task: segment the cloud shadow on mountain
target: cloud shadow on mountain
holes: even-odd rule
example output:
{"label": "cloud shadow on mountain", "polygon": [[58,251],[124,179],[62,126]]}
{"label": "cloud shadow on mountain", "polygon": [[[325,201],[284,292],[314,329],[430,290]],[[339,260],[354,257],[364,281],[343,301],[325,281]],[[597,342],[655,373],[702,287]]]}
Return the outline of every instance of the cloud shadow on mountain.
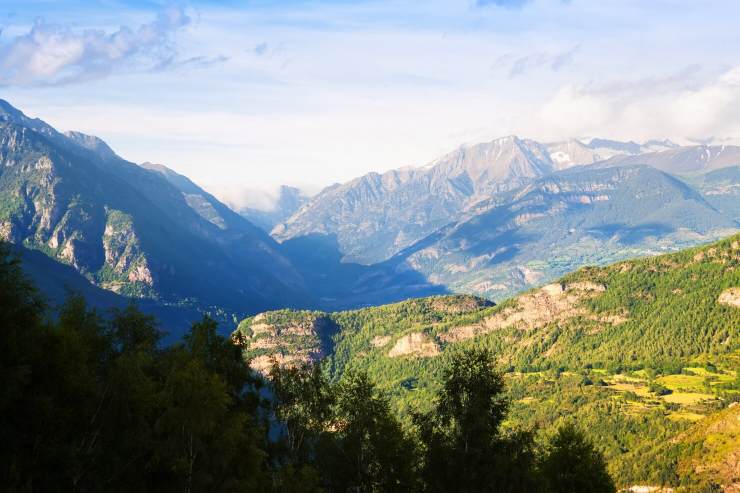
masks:
{"label": "cloud shadow on mountain", "polygon": [[323,310],[341,310],[390,303],[416,297],[451,293],[446,287],[430,283],[424,275],[407,266],[403,258],[396,257],[380,263],[369,265],[345,262],[335,233],[330,235],[315,233],[287,240],[281,244],[281,251],[293,264],[304,278],[313,295],[318,299]]}

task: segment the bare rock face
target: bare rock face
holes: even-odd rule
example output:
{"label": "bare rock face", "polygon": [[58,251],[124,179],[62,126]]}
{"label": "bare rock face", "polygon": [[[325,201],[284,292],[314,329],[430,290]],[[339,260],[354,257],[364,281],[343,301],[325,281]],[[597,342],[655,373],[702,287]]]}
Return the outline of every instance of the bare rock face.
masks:
{"label": "bare rock face", "polygon": [[740,287],[733,287],[735,288],[730,288],[722,292],[719,297],[718,300],[719,303],[735,307],[740,309]]}
{"label": "bare rock face", "polygon": [[108,210],[107,220],[102,240],[105,256],[105,262],[114,272],[130,282],[140,282],[150,286],[155,285],[155,279],[148,261],[141,248],[139,239],[135,231],[132,218],[126,214],[115,210]]}
{"label": "bare rock face", "polygon": [[438,346],[428,335],[419,332],[406,335],[397,340],[395,344],[388,354],[389,357],[399,357],[403,356],[418,357],[432,357],[438,355],[440,351]]}
{"label": "bare rock face", "polygon": [[[531,330],[543,327],[549,323],[560,320],[564,320],[577,316],[588,316],[595,319],[595,314],[590,314],[579,302],[606,290],[605,285],[589,282],[578,282],[568,285],[557,283],[549,284],[515,299],[516,305],[502,310],[476,324],[452,328],[439,338],[446,342],[454,342],[467,339],[496,330],[510,327],[514,327],[524,330]],[[600,317],[600,321],[613,324],[622,323],[625,319],[621,317]]]}
{"label": "bare rock face", "polygon": [[15,243],[19,241],[19,235],[17,229],[14,225],[12,221],[4,221],[0,223],[0,240],[8,242]]}
{"label": "bare rock face", "polygon": [[374,347],[382,347],[386,345],[390,342],[391,337],[389,336],[375,336],[371,341],[371,345]]}
{"label": "bare rock face", "polygon": [[151,272],[147,266],[145,264],[141,265],[137,265],[134,269],[130,270],[127,278],[131,282],[141,282],[150,286],[154,285],[154,279]]}
{"label": "bare rock face", "polygon": [[331,329],[331,323],[324,313],[318,312],[293,312],[284,310],[282,311],[261,313],[250,319],[243,321],[239,326],[233,337],[234,342],[242,347],[252,369],[266,376],[274,364],[285,367],[316,363],[327,354],[321,338]]}

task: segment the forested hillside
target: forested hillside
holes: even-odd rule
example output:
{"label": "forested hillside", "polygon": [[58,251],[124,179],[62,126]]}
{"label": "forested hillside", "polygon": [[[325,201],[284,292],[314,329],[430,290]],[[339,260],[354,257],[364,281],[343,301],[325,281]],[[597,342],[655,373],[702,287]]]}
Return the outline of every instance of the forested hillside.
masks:
{"label": "forested hillside", "polygon": [[115,491],[330,492],[488,491],[493,483],[499,491],[611,493],[615,490],[602,456],[572,422],[561,427],[544,447],[536,447],[532,433],[510,431],[503,426],[510,405],[503,394],[504,382],[489,351],[473,350],[459,354],[445,371],[436,409],[419,415],[415,427],[405,428],[392,410],[388,398],[363,371],[348,372],[337,382],[330,382],[318,367],[271,368],[269,386],[243,362],[240,347],[217,333],[215,321],[206,317],[193,324],[180,343],[162,346],[162,332],[155,319],[130,306],[104,314],[89,307],[84,298],[72,294],[56,314],[50,311],[5,243],[0,245],[0,374],[4,377],[0,403],[0,483],[6,491],[83,492]]}
{"label": "forested hillside", "polygon": [[[715,474],[699,459],[694,445],[681,445],[692,429],[740,399],[740,234],[716,243],[672,254],[577,270],[552,284],[530,291],[495,306],[473,297],[436,297],[412,300],[392,305],[337,313],[277,311],[244,320],[238,330],[248,360],[264,371],[273,355],[278,362],[321,361],[331,380],[338,380],[349,371],[365,371],[390,396],[393,409],[409,424],[413,413],[431,409],[441,385],[444,369],[459,352],[471,348],[488,348],[505,374],[513,409],[507,424],[513,428],[537,429],[544,437],[568,417],[584,424],[590,437],[606,455],[610,470],[621,486],[645,484],[698,487],[710,481],[726,485],[737,480],[733,473]],[[727,459],[740,451],[736,434],[717,454]],[[668,439],[676,446],[664,447]],[[646,453],[653,459],[645,463]]]}

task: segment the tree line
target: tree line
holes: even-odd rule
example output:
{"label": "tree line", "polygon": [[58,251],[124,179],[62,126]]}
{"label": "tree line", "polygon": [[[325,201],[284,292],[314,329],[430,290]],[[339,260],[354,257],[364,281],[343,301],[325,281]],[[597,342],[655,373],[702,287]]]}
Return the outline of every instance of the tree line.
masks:
{"label": "tree line", "polygon": [[506,431],[502,425],[507,415],[504,382],[489,351],[475,349],[458,352],[446,369],[444,383],[431,412],[414,414],[412,426],[403,426],[391,410],[388,400],[364,372],[350,371],[336,384],[329,381],[320,367],[273,368],[268,383],[251,372],[243,360],[240,346],[218,334],[216,323],[207,317],[194,324],[178,344],[162,346],[162,333],[155,320],[132,305],[104,316],[73,294],[54,315],[6,245],[0,244],[0,372],[3,384],[0,399],[0,481],[7,491],[48,491],[321,492],[450,491],[473,492],[613,492],[615,488],[601,455],[574,425],[565,425],[546,441],[538,441],[531,430]]}

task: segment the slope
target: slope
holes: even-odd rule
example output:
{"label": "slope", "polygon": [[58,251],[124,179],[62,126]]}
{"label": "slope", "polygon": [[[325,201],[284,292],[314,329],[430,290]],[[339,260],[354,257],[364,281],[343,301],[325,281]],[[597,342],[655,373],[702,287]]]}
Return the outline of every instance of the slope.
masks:
{"label": "slope", "polygon": [[[323,359],[327,372],[336,379],[350,369],[363,369],[391,396],[395,410],[404,416],[415,410],[428,409],[449,357],[460,349],[474,345],[492,350],[506,373],[512,407],[511,426],[537,427],[544,436],[565,419],[576,420],[607,455],[612,473],[622,486],[698,484],[706,478],[695,477],[682,466],[695,449],[687,445],[665,451],[659,447],[740,397],[740,268],[740,234],[713,244],[666,255],[617,263],[606,267],[585,268],[493,307],[478,298],[456,296],[419,299],[391,305],[337,313],[280,311],[243,320],[234,336],[258,369],[264,369],[272,354],[284,362]],[[305,331],[294,327],[314,327]],[[736,442],[731,449],[740,452]]]}
{"label": "slope", "polygon": [[122,160],[98,139],[77,134],[67,138],[39,120],[32,120],[3,102],[0,124],[0,237],[42,251],[54,259],[70,265],[96,285],[123,294],[185,304],[198,308],[242,313],[280,306],[300,306],[309,300],[301,277],[279,252],[273,240],[259,229],[210,197],[209,205],[220,215],[222,225],[203,216],[204,211],[188,202],[188,196],[161,175]]}
{"label": "slope", "polygon": [[687,184],[667,174],[647,166],[609,167],[598,164],[577,167],[543,177],[524,187],[479,203],[460,221],[449,225],[397,255],[393,260],[405,263],[434,283],[447,286],[449,290],[502,299],[535,284],[546,282],[583,265],[604,264],[626,258],[659,253],[713,240],[736,231],[739,226],[733,217],[718,210]]}

